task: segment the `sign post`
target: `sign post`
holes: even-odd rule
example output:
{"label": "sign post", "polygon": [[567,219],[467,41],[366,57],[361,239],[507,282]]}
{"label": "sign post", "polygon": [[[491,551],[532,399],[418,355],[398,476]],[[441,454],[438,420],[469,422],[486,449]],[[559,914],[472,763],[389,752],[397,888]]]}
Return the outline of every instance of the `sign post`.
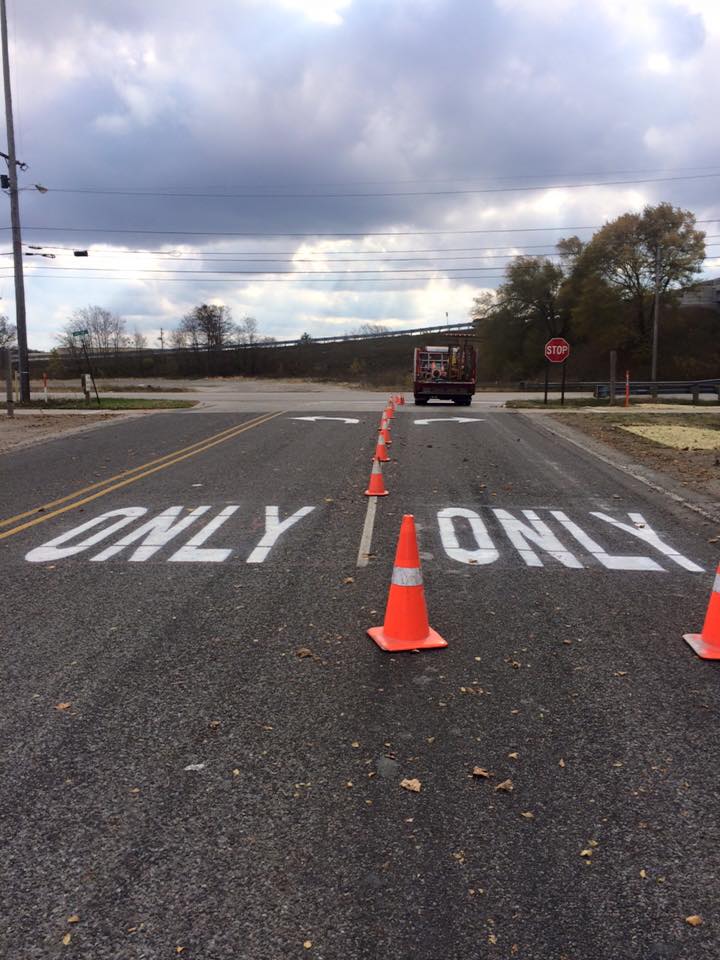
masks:
{"label": "sign post", "polygon": [[570,352],[570,345],[567,340],[561,337],[554,337],[545,344],[544,351],[546,362],[545,391],[545,403],[547,403],[548,379],[548,363],[562,363],[561,390],[561,405],[564,405],[564,401],[566,377],[566,368],[565,363],[569,356]]}
{"label": "sign post", "polygon": [[[89,331],[86,329],[82,329],[84,330],[72,331],[72,336],[75,337],[80,338],[84,355],[86,360],[90,377],[95,391],[98,407],[100,407],[101,403],[95,379],[86,346],[85,338],[89,335]],[[89,391],[85,389],[86,399],[89,402]]]}

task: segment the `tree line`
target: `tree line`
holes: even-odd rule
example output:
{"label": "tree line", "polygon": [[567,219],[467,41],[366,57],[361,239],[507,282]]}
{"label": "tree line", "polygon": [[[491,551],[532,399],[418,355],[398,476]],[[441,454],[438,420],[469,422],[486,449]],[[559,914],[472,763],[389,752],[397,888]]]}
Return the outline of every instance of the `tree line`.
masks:
{"label": "tree line", "polygon": [[[202,304],[195,307],[181,318],[176,327],[163,333],[159,345],[164,347],[165,343],[174,348],[189,348],[197,351],[218,349],[229,346],[272,342],[274,338],[260,335],[258,321],[249,315],[237,322],[233,321],[231,308],[223,305]],[[111,354],[129,350],[142,351],[150,348],[147,336],[137,327],[128,333],[126,318],[95,304],[74,311],[56,338],[61,349],[74,354],[80,349],[80,339],[84,341],[89,352],[96,354]],[[81,331],[86,331],[81,338],[73,335]]]}
{"label": "tree line", "polygon": [[[475,297],[471,312],[480,345],[481,374],[490,379],[519,379],[542,370],[544,342],[555,336],[565,336],[579,352],[578,362],[598,374],[610,349],[618,350],[621,362],[632,363],[637,371],[647,371],[651,348],[655,291],[660,297],[665,332],[676,337],[680,317],[678,310],[681,292],[691,286],[702,269],[705,253],[705,233],[697,229],[694,213],[662,203],[645,207],[641,213],[626,213],[602,226],[587,243],[574,236],[561,239],[556,246],[557,256],[519,256],[506,267],[504,281],[497,290]],[[690,323],[691,311],[683,312]]]}

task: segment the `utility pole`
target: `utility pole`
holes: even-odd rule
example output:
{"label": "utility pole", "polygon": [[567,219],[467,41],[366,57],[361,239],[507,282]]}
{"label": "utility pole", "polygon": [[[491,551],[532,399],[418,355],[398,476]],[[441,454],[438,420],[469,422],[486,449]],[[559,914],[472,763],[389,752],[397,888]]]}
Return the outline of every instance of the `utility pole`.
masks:
{"label": "utility pole", "polygon": [[161,347],[161,350],[164,350],[164,332],[162,326],[160,329],[160,334],[159,339]]}
{"label": "utility pole", "polygon": [[7,159],[9,178],[10,207],[14,269],[18,362],[20,382],[20,399],[22,403],[30,403],[30,390],[23,263],[17,173],[10,79],[6,7],[6,0],[0,0],[0,27],[2,50],[6,124],[8,149]]}
{"label": "utility pole", "polygon": [[655,267],[655,288],[652,345],[651,374],[652,388],[651,386],[653,400],[658,396],[657,379],[658,344],[659,324],[660,292],[660,245],[659,240],[656,248]]}

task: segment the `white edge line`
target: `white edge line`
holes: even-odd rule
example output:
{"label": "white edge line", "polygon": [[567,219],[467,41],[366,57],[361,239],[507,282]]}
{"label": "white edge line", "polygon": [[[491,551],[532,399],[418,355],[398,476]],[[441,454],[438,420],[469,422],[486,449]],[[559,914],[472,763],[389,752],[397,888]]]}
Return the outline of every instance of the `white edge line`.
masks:
{"label": "white edge line", "polygon": [[374,526],[377,503],[377,496],[370,496],[368,499],[368,505],[364,525],[360,542],[356,565],[358,568],[367,566],[370,558],[369,556]]}
{"label": "white edge line", "polygon": [[656,492],[715,523],[720,520],[720,514],[713,513],[669,490],[655,483],[648,478],[637,472],[629,466],[615,462],[610,458],[572,438],[558,431],[554,431],[547,424],[541,424],[542,428],[552,435],[568,442],[612,467],[640,482]]}

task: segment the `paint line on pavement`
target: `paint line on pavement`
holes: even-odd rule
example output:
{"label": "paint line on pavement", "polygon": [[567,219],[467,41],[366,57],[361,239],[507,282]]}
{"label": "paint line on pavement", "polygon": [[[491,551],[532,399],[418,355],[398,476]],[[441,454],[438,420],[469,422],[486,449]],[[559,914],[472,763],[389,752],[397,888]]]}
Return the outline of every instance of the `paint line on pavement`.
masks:
{"label": "paint line on pavement", "polygon": [[368,505],[357,557],[356,567],[364,567],[368,565],[376,512],[377,506],[377,497],[372,496],[368,498]]}
{"label": "paint line on pavement", "polygon": [[269,421],[288,412],[281,411],[260,418],[234,428],[232,432],[212,440],[197,448],[159,464],[109,486],[90,495],[47,513],[0,533],[0,540],[4,539],[88,503],[166,468],[174,465],[222,443],[235,438],[244,432]]}
{"label": "paint line on pavement", "polygon": [[115,475],[84,487],[64,496],[8,518],[0,520],[0,528],[9,526],[25,518],[59,505],[139,472],[213,441],[234,433],[239,427],[248,427],[262,420],[267,414],[263,414],[242,422],[187,446],[180,448],[165,455],[124,471]]}

